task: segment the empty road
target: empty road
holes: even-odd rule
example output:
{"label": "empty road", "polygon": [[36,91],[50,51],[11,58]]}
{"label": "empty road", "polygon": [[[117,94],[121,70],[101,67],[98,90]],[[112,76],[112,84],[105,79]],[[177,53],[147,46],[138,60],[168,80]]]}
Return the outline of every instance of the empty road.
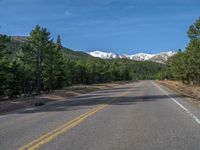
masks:
{"label": "empty road", "polygon": [[31,150],[39,149],[46,150],[200,150],[200,109],[198,105],[193,103],[187,98],[152,81],[141,81],[123,85],[110,89],[92,92],[76,97],[68,99],[64,101],[50,103],[44,106],[26,109],[10,113],[6,115],[0,115],[0,150],[13,150],[17,149],[22,150],[30,149]]}

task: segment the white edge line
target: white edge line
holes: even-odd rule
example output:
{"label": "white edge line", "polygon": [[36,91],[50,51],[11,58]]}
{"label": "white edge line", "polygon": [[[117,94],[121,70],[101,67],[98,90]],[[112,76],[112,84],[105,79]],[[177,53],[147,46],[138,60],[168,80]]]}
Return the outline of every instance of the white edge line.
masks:
{"label": "white edge line", "polygon": [[188,114],[189,114],[190,118],[191,116],[200,126],[200,119],[197,117],[189,110],[180,103],[175,99],[173,98],[164,90],[154,82],[152,83],[158,88],[172,100],[179,106]]}

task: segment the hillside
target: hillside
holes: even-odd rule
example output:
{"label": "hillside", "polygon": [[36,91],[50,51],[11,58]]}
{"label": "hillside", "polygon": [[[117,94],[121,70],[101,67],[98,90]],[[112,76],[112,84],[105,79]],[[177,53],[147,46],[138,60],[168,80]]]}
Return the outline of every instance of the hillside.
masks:
{"label": "hillside", "polygon": [[149,61],[137,61],[129,59],[123,58],[118,58],[114,59],[106,59],[105,61],[119,65],[124,66],[129,70],[131,77],[132,80],[149,80],[154,79],[156,78],[156,74],[165,67],[165,64]]}
{"label": "hillside", "polygon": [[[49,45],[49,44],[54,45],[53,41],[50,40],[50,36],[47,34],[43,37],[43,30],[37,25],[34,34],[39,34],[40,38],[36,38],[36,36],[30,35],[35,39],[31,41],[27,40],[27,37],[13,36],[15,37],[0,36],[0,48],[2,53],[0,61],[0,67],[4,69],[0,70],[1,77],[0,82],[0,97],[4,99],[16,97],[23,95],[39,94],[42,92],[48,92],[52,91],[56,89],[61,89],[71,85],[86,84],[101,83],[117,81],[122,81],[151,79],[155,79],[156,75],[164,66],[163,64],[154,62],[144,61],[138,61],[130,59],[125,58],[108,59],[104,59],[93,57],[86,53],[78,51],[74,51],[68,48],[62,47],[57,37],[57,41],[56,46],[55,46],[49,47]],[[32,46],[22,50],[18,53],[21,48],[21,46],[24,42],[28,42]],[[38,49],[38,44],[42,49],[42,56],[39,49]],[[48,49],[45,48],[47,45]]]}
{"label": "hillside", "polygon": [[[82,61],[82,59],[95,58],[86,53],[81,51],[75,51],[71,49],[64,47],[62,49],[65,55],[65,57],[70,59],[71,60],[77,60],[81,59]],[[16,51],[20,48],[21,44],[22,44],[27,41],[27,37],[25,36],[11,36],[10,39],[11,39],[7,46],[7,49],[12,51]]]}
{"label": "hillside", "polygon": [[[169,57],[173,56],[176,53],[171,51],[167,52],[164,52],[156,54],[150,54],[140,53],[132,55],[125,55],[127,54],[122,55],[113,53],[108,53],[100,51],[95,51],[87,53],[86,53],[82,51],[75,51],[69,48],[64,47],[62,48],[65,56],[65,58],[72,60],[80,60],[78,59],[85,60],[89,58],[92,59],[100,58],[103,59],[116,59],[118,58],[123,59],[127,59],[137,61],[150,61],[160,63],[166,63]],[[7,46],[7,49],[10,51],[17,51],[20,47],[20,45],[27,41],[27,37],[25,36],[10,36],[11,40]]]}

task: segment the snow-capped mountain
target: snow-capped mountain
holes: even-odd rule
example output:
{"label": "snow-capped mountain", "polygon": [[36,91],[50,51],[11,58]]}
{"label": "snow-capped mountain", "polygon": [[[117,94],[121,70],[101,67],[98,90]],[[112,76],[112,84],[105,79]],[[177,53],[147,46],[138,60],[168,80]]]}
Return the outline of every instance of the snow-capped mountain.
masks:
{"label": "snow-capped mountain", "polygon": [[121,55],[113,53],[108,53],[100,51],[95,51],[87,53],[91,55],[91,56],[98,57],[104,59],[112,59],[121,58],[125,58],[138,61],[151,61],[161,63],[165,63],[168,59],[170,57],[177,53],[172,51],[171,51],[159,53],[157,54],[153,54],[139,53],[132,55],[127,55],[125,54]]}
{"label": "snow-capped mountain", "polygon": [[121,57],[117,54],[112,53],[108,53],[100,51],[92,51],[94,52],[89,52],[90,55],[96,57],[98,57],[104,59],[113,59]]}
{"label": "snow-capped mountain", "polygon": [[164,52],[157,54],[156,54],[149,60],[160,63],[164,63],[172,56],[176,54],[176,52],[170,51],[166,52]]}
{"label": "snow-capped mountain", "polygon": [[150,59],[155,55],[142,53],[136,53],[138,54],[130,55],[130,59],[140,61],[145,61]]}

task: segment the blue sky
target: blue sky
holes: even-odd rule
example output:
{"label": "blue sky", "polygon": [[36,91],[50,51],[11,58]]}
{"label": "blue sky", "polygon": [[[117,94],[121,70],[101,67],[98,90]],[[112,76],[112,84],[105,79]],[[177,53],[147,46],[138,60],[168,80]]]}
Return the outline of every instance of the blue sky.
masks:
{"label": "blue sky", "polygon": [[132,54],[140,52],[151,53],[155,53],[168,50],[184,49],[188,42],[187,33],[188,27],[200,17],[200,0],[0,0],[0,33],[11,35],[28,35],[33,28],[37,24],[48,29],[52,34],[52,38],[55,38],[57,34],[61,35],[63,45],[76,50],[90,51],[95,50],[101,50],[109,52]]}

